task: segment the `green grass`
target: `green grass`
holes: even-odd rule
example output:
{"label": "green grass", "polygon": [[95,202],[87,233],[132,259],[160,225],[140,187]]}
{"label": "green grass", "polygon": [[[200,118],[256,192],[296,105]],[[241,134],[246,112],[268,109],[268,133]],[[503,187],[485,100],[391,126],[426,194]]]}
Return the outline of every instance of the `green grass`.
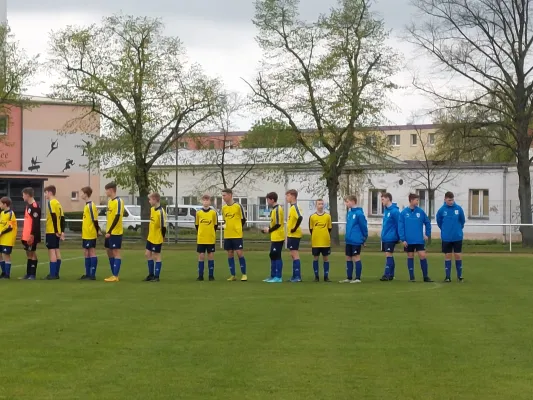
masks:
{"label": "green grass", "polygon": [[[408,283],[403,253],[397,257],[398,281],[379,283],[384,258],[376,254],[364,254],[363,284],[312,283],[271,285],[260,282],[270,271],[265,252],[248,252],[249,282],[226,282],[227,268],[223,252],[217,253],[216,282],[196,282],[196,255],[190,251],[168,251],[164,254],[163,279],[159,284],[139,282],[147,274],[141,250],[126,250],[120,284],[75,281],[83,273],[83,261],[78,250],[63,250],[62,281],[0,281],[3,303],[0,327],[2,375],[0,399],[71,399],[218,399],[363,399],[368,400],[531,399],[533,388],[533,349],[531,342],[533,300],[530,281],[532,256],[467,256],[465,263],[465,284]],[[331,278],[337,281],[345,276],[342,253],[333,254]],[[430,275],[440,282],[443,270],[440,255],[430,258]],[[304,280],[313,277],[308,254],[303,256]],[[99,266],[99,279],[107,275],[110,268],[102,257]],[[46,254],[42,253],[39,275],[46,275]],[[16,253],[15,264],[23,264],[21,251]],[[290,274],[289,260],[285,254],[285,275]],[[20,276],[25,268],[17,266],[12,275]]]}

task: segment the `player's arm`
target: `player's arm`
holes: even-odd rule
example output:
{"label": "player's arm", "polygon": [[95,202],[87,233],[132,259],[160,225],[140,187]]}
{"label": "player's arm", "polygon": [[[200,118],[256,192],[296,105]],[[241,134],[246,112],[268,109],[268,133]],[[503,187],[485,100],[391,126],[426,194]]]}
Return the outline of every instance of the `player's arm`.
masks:
{"label": "player's arm", "polygon": [[308,224],[311,237],[313,233],[313,231],[312,226],[313,228],[312,219],[313,215],[312,214],[309,218]]}
{"label": "player's arm", "polygon": [[96,211],[96,207],[93,202],[89,208],[91,220],[92,221],[97,233],[97,234],[101,234],[101,230],[99,226],[98,220],[96,216],[97,215]]}
{"label": "player's arm", "polygon": [[215,232],[217,231],[219,227],[218,226],[218,213],[214,210],[212,210],[212,219],[214,227]]}
{"label": "player's arm", "polygon": [[459,222],[461,226],[461,229],[464,229],[465,224],[466,220],[463,208],[461,206],[459,213],[460,211],[459,218]]}
{"label": "player's arm", "polygon": [[239,206],[240,206],[241,218],[241,222],[243,227],[245,226],[247,221],[243,207],[240,203]]}
{"label": "player's arm", "polygon": [[60,224],[60,228],[62,233],[66,232],[65,231],[66,223],[66,221],[63,210],[62,210],[61,206],[59,206]]}
{"label": "player's arm", "polygon": [[4,234],[6,234],[12,231],[13,229],[13,222],[9,220],[5,227],[0,233],[0,236]]}
{"label": "player's arm", "polygon": [[50,205],[49,209],[51,216],[52,221],[55,235],[59,234],[59,229],[60,223],[59,219],[60,215],[60,210],[57,204],[57,202],[52,203],[51,201],[49,204]]}
{"label": "player's arm", "polygon": [[[296,207],[292,207],[292,208],[297,215],[297,219],[294,228],[291,229],[291,233],[295,233],[300,226],[302,221],[303,221],[303,217],[300,212],[299,208],[295,206]],[[292,213],[292,210],[291,211]]]}
{"label": "player's arm", "polygon": [[424,218],[425,234],[428,238],[431,237],[431,223],[427,215],[427,214],[424,213]]}
{"label": "player's arm", "polygon": [[120,213],[121,209],[120,204],[121,199],[117,199],[112,202],[113,206],[113,212],[115,212],[115,215],[113,221],[111,225],[107,230],[107,234],[111,235],[111,232],[114,230],[118,223],[120,219]]}
{"label": "player's arm", "polygon": [[398,232],[400,239],[401,242],[405,242],[406,237],[405,236],[405,227],[404,214],[402,213],[400,213],[398,221]]}
{"label": "player's arm", "polygon": [[442,208],[440,208],[437,213],[436,218],[436,222],[439,229],[442,229],[443,215]]}
{"label": "player's arm", "polygon": [[31,230],[31,234],[34,238],[39,235],[40,229],[41,210],[40,206],[39,208],[34,208],[32,211],[31,217],[32,223]]}
{"label": "player's arm", "polygon": [[328,222],[327,229],[328,227],[328,232],[331,233],[332,229],[332,224],[331,215],[328,214]]}
{"label": "player's arm", "polygon": [[197,211],[195,217],[195,226],[197,233],[199,229],[199,211]]}
{"label": "player's arm", "polygon": [[165,238],[167,232],[166,223],[166,217],[164,212],[163,209],[161,209],[159,210],[160,214],[160,227],[163,239],[164,238]]}
{"label": "player's arm", "polygon": [[365,244],[368,238],[368,223],[366,218],[364,214],[362,213],[358,215],[358,223],[360,227],[363,238]]}
{"label": "player's arm", "polygon": [[276,216],[275,223],[272,227],[269,228],[269,233],[271,233],[281,228],[281,220],[280,216],[279,207],[276,207],[276,211],[275,218]]}

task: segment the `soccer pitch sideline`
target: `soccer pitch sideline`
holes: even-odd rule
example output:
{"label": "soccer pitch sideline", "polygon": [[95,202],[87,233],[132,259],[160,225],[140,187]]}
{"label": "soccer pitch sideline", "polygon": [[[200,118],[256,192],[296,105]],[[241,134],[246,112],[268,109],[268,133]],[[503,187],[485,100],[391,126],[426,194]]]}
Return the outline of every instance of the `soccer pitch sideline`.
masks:
{"label": "soccer pitch sideline", "polygon": [[[141,282],[147,272],[142,250],[125,250],[120,283],[106,283],[101,280],[110,274],[107,260],[100,254],[98,281],[76,281],[84,271],[81,250],[64,250],[61,281],[18,281],[25,269],[22,250],[14,253],[13,280],[0,282],[3,296],[0,357],[3,366],[0,399],[113,399],[372,399],[390,400],[473,399],[533,399],[532,293],[531,284],[532,256],[465,255],[464,283],[442,284],[444,270],[441,256],[430,256],[430,275],[436,283],[409,283],[404,254],[396,255],[398,281],[379,282],[384,262],[382,254],[363,254],[363,284],[336,284],[345,275],[343,253],[332,254],[330,276],[334,283],[314,283],[310,255],[302,256],[303,284],[267,284],[260,281],[270,272],[267,252],[246,252],[250,282],[226,282],[228,270],[224,252],[216,253],[216,282],[196,282],[196,254],[191,250],[163,252],[164,262],[160,283]],[[48,268],[45,252],[40,251],[39,277],[46,276]],[[284,254],[286,278],[292,273],[288,254]],[[421,278],[420,267],[416,265],[417,278]]]}

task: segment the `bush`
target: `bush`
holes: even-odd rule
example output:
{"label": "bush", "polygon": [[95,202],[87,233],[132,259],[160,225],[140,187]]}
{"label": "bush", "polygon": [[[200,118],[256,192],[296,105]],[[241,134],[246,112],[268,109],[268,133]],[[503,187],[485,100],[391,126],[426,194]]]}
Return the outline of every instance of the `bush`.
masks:
{"label": "bush", "polygon": [[67,219],[66,225],[66,229],[75,232],[81,232],[82,228],[82,222],[70,222],[67,220],[71,219],[78,220],[82,220],[83,216],[83,212],[82,211],[79,211],[75,212],[68,212],[64,213],[65,217],[66,221]]}

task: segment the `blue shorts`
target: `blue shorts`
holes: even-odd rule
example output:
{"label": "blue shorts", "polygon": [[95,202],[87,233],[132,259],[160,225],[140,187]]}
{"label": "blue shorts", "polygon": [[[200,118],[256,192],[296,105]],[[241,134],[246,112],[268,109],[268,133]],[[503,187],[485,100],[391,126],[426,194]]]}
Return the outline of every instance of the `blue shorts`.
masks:
{"label": "blue shorts", "polygon": [[45,236],[45,241],[47,249],[59,249],[60,245],[60,238],[55,235],[57,234],[51,234],[47,233]]}
{"label": "blue shorts", "polygon": [[122,235],[111,235],[110,237],[105,239],[104,246],[107,249],[121,249],[122,241]]}
{"label": "blue shorts", "polygon": [[301,239],[299,238],[288,237],[287,240],[287,247],[290,251],[295,250],[299,250],[300,243]]}
{"label": "blue shorts", "polygon": [[321,255],[324,257],[326,257],[330,255],[331,253],[331,247],[313,247],[312,250],[312,254],[314,257],[318,257]]}
{"label": "blue shorts", "polygon": [[453,253],[458,254],[462,253],[462,247],[463,243],[462,241],[448,242],[444,242],[443,240],[442,245],[442,252],[445,254],[449,254]]}
{"label": "blue shorts", "polygon": [[96,246],[97,240],[95,239],[82,239],[82,247],[85,249],[95,248]]}
{"label": "blue shorts", "polygon": [[9,255],[12,253],[12,246],[0,246],[0,253],[4,254]]}
{"label": "blue shorts", "polygon": [[345,244],[345,255],[348,257],[352,257],[360,255],[362,246],[360,245]]}
{"label": "blue shorts", "polygon": [[217,244],[197,244],[197,253],[201,254],[208,253],[215,253],[216,245]]}
{"label": "blue shorts", "polygon": [[405,252],[409,253],[413,253],[418,252],[425,251],[425,244],[408,244],[407,248],[406,246],[405,248]]}
{"label": "blue shorts", "polygon": [[381,249],[382,252],[393,253],[394,253],[395,247],[397,243],[389,242],[382,242]]}
{"label": "blue shorts", "polygon": [[224,239],[224,250],[227,251],[231,251],[242,250],[244,249],[243,240],[242,238],[231,238],[229,239]]}
{"label": "blue shorts", "polygon": [[271,242],[270,251],[269,255],[271,260],[280,260],[282,257],[282,251],[284,247],[284,241],[278,241],[274,242]]}
{"label": "blue shorts", "polygon": [[154,244],[149,241],[147,241],[146,246],[146,250],[147,250],[154,253],[161,253],[162,245],[163,244]]}

